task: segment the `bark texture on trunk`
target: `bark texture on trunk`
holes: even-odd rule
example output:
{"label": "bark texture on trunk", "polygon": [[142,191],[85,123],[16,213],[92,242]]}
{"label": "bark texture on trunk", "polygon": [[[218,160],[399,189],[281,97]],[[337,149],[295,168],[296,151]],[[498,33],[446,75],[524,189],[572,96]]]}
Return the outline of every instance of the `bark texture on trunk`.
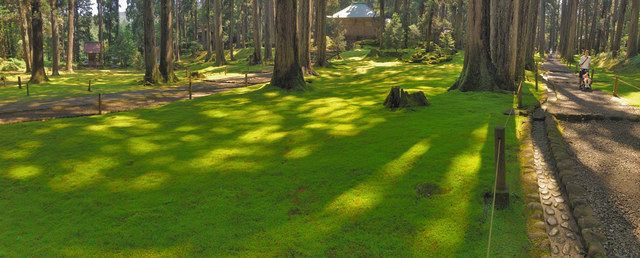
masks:
{"label": "bark texture on trunk", "polygon": [[252,0],[253,14],[253,35],[254,51],[251,57],[250,64],[261,64],[262,62],[261,32],[260,11],[260,5],[259,0]]}
{"label": "bark texture on trunk", "polygon": [[236,26],[235,11],[235,4],[234,0],[229,0],[229,16],[230,20],[229,33],[229,49],[230,59],[231,61],[235,61],[234,49],[237,38],[237,31],[235,27]]}
{"label": "bark texture on trunk", "polygon": [[98,55],[98,61],[101,65],[103,62],[104,38],[104,32],[103,34],[104,28],[104,16],[103,18],[104,10],[104,6],[103,1],[105,0],[97,0],[98,21],[98,39],[100,46],[100,52]]}
{"label": "bark texture on trunk", "polygon": [[145,69],[144,82],[147,84],[158,84],[160,76],[156,62],[156,46],[155,42],[154,21],[153,4],[153,0],[143,0],[143,15],[144,37],[144,53]]}
{"label": "bark texture on trunk", "polygon": [[298,8],[297,27],[299,39],[299,58],[303,71],[307,75],[316,74],[312,67],[311,60],[310,50],[311,22],[311,17],[310,13],[311,9],[310,2],[309,0],[299,0],[298,3],[299,4]]}
{"label": "bark texture on trunk", "polygon": [[627,42],[627,58],[635,57],[638,53],[638,18],[639,14],[640,0],[631,0],[631,13],[629,31],[629,38]]}
{"label": "bark texture on trunk", "polygon": [[29,82],[31,84],[38,84],[48,80],[48,79],[45,73],[44,62],[43,35],[43,20],[41,10],[41,0],[32,0],[31,4],[32,48],[33,54],[32,59],[32,65],[31,78]]}
{"label": "bark texture on trunk", "polygon": [[272,37],[272,21],[274,17],[274,11],[273,6],[274,8],[273,0],[266,0],[264,3],[264,7],[263,11],[264,17],[264,46],[265,50],[264,59],[269,61],[273,59],[272,50],[272,44],[273,46]]}
{"label": "bark texture on trunk", "polygon": [[490,50],[491,60],[496,69],[496,77],[505,82],[512,82],[516,80],[511,73],[511,60],[513,57],[511,51],[504,51],[512,48],[512,43],[511,27],[513,20],[513,0],[491,0],[490,35]]}
{"label": "bark texture on trunk", "polygon": [[546,49],[545,40],[545,35],[546,31],[545,27],[546,21],[546,0],[540,0],[539,3],[538,10],[539,14],[537,32],[537,44],[538,52],[541,57],[544,57]]}
{"label": "bark texture on trunk", "polygon": [[211,59],[213,55],[212,50],[212,37],[213,31],[212,33],[211,10],[211,1],[214,1],[212,0],[205,0],[205,21],[206,25],[204,27],[204,35],[205,33],[204,39],[205,43],[204,44],[207,51],[207,55],[206,58],[207,60]]}
{"label": "bark texture on trunk", "polygon": [[[379,41],[380,47],[381,49],[384,45],[384,31],[386,23],[385,21],[386,17],[385,12],[385,0],[379,0],[380,17],[379,24],[380,22],[379,35],[378,39]],[[316,8],[315,6],[314,9]]]}
{"label": "bark texture on trunk", "polygon": [[326,39],[325,32],[326,14],[326,10],[327,0],[315,0],[316,8],[316,16],[315,14],[316,22],[315,32],[314,34],[315,38],[315,42],[317,50],[315,65],[318,66],[323,67],[328,65],[326,58]]}
{"label": "bark texture on trunk", "polygon": [[26,66],[26,72],[31,72],[32,55],[31,46],[30,41],[31,43],[31,37],[29,29],[29,25],[30,19],[29,20],[30,9],[28,0],[18,0],[20,16],[20,25],[22,44],[23,56]]}
{"label": "bark texture on trunk", "polygon": [[68,26],[67,42],[66,61],[66,68],[67,72],[73,72],[74,41],[75,25],[75,12],[76,4],[75,6],[76,0],[68,0],[68,22],[67,20]]}
{"label": "bark texture on trunk", "polygon": [[60,59],[59,38],[59,29],[57,20],[58,16],[58,8],[57,4],[55,0],[49,0],[50,8],[50,20],[51,30],[52,38],[51,36],[52,59],[52,76],[59,76]]}
{"label": "bark texture on trunk", "polygon": [[297,0],[276,0],[276,45],[275,62],[271,85],[286,90],[304,90],[306,86],[299,61],[298,46],[296,28],[296,4]]}
{"label": "bark texture on trunk", "polygon": [[534,56],[535,48],[536,32],[536,28],[538,17],[538,8],[540,0],[528,0],[529,8],[527,19],[527,30],[525,36],[525,68],[528,70],[533,71],[535,65]]}
{"label": "bark texture on trunk", "polygon": [[173,33],[173,0],[160,0],[161,8],[161,15],[160,28],[161,32],[160,43],[160,72],[164,83],[177,81],[177,78],[174,73],[174,68]]}
{"label": "bark texture on trunk", "polygon": [[214,0],[214,36],[215,58],[215,66],[221,66],[226,64],[226,61],[224,52],[222,19],[223,15],[222,0]]}
{"label": "bark texture on trunk", "polygon": [[616,30],[613,42],[612,43],[612,48],[611,48],[613,56],[616,57],[619,53],[621,42],[621,40],[624,28],[626,9],[628,4],[628,0],[620,0],[620,4],[618,12],[618,16]]}
{"label": "bark texture on trunk", "polygon": [[503,81],[498,77],[497,72],[491,57],[490,44],[491,39],[490,22],[490,8],[491,0],[468,1],[466,48],[463,69],[458,79],[449,90],[474,91],[492,91],[513,90],[513,83]]}

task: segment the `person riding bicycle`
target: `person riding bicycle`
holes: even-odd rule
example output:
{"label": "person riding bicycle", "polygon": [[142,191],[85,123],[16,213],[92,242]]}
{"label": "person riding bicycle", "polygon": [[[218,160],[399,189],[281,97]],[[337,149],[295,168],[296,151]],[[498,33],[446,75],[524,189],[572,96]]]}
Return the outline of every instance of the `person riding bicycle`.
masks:
{"label": "person riding bicycle", "polygon": [[580,86],[579,86],[581,90],[585,88],[584,80],[583,76],[589,72],[591,59],[589,55],[589,50],[584,50],[583,54],[580,59],[579,64],[580,68],[579,77]]}

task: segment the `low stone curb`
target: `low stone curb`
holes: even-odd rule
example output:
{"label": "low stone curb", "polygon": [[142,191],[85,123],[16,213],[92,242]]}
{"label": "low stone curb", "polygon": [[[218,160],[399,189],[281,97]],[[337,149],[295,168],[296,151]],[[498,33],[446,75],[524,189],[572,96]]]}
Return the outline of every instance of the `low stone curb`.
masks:
{"label": "low stone curb", "polygon": [[568,147],[564,141],[562,133],[562,129],[555,117],[547,113],[545,121],[547,134],[550,144],[550,148],[557,165],[559,178],[562,186],[567,194],[572,213],[579,228],[583,240],[583,244],[586,248],[588,257],[605,257],[606,253],[603,243],[607,238],[599,232],[601,227],[600,223],[596,218],[593,210],[588,204],[586,196],[586,189],[574,182],[581,176],[575,169],[577,165],[576,161],[569,154]]}
{"label": "low stone curb", "polygon": [[532,244],[532,248],[528,251],[531,257],[539,257],[551,255],[551,249],[549,237],[546,231],[546,224],[544,220],[543,209],[540,203],[540,198],[538,188],[537,174],[535,169],[533,148],[533,144],[531,136],[531,120],[527,119],[522,126],[522,130],[519,132],[518,137],[520,141],[519,161],[520,165],[520,176],[524,192],[526,197],[525,199],[526,207],[525,211],[527,220],[527,233],[529,240]]}

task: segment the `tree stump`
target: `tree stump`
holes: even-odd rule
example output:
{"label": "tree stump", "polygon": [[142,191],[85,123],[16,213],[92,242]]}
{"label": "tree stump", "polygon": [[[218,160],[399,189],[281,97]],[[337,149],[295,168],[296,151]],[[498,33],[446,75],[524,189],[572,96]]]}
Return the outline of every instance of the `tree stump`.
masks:
{"label": "tree stump", "polygon": [[397,86],[396,87],[392,87],[389,93],[384,102],[385,107],[392,109],[403,108],[407,108],[423,106],[429,106],[430,104],[424,93],[421,91],[410,93]]}

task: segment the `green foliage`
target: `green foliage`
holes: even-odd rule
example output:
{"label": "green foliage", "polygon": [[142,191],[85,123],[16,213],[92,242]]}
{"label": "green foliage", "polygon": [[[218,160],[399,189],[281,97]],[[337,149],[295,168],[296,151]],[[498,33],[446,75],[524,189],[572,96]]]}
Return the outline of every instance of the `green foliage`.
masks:
{"label": "green foliage", "polygon": [[329,29],[328,30],[329,32],[327,36],[327,49],[330,51],[342,51],[346,50],[347,44],[345,37],[346,30],[341,24],[340,22],[329,20],[328,25]]}
{"label": "green foliage", "polygon": [[110,64],[119,66],[120,67],[141,67],[142,57],[140,53],[137,49],[133,34],[130,27],[126,26],[121,28],[120,33],[116,36],[115,40],[112,45],[108,48],[105,54],[105,58]]}
{"label": "green foliage", "polygon": [[197,41],[191,41],[187,42],[183,42],[181,46],[181,49],[187,51],[187,54],[192,56],[199,52],[204,50],[202,44],[201,44]]}
{"label": "green foliage", "polygon": [[412,63],[416,63],[437,64],[451,61],[453,57],[453,54],[455,54],[455,50],[451,49],[443,48],[433,42],[430,42],[427,47],[416,50],[411,57],[405,61]]}
{"label": "green foliage", "polygon": [[390,22],[386,24],[385,28],[384,39],[385,47],[390,48],[396,49],[396,50],[400,49],[403,42],[403,32],[401,19],[398,13],[394,13],[392,17]]}
{"label": "green foliage", "polygon": [[20,71],[26,69],[26,65],[24,61],[19,59],[13,58],[9,58],[8,60],[4,60],[0,59],[0,71]]}

